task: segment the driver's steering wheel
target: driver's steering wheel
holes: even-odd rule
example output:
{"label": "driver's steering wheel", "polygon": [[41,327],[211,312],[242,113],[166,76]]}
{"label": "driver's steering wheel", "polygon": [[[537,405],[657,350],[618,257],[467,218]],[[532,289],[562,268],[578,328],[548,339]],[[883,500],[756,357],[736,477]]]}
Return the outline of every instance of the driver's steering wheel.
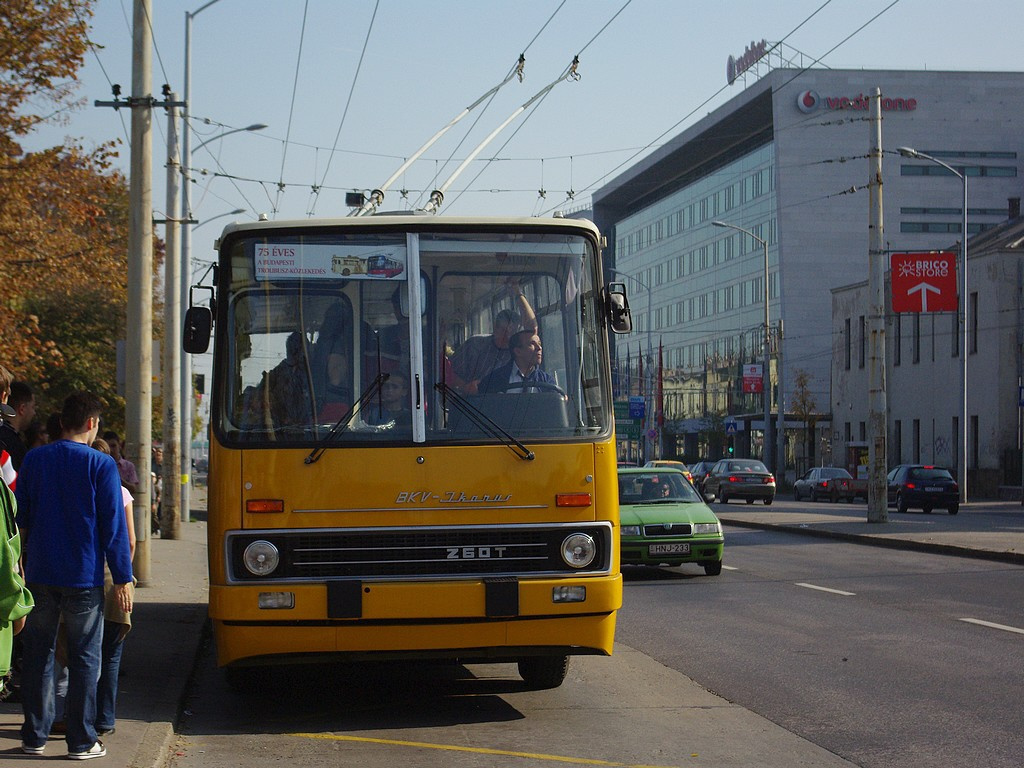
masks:
{"label": "driver's steering wheel", "polygon": [[566,391],[559,386],[553,383],[540,381],[524,381],[520,382],[511,382],[505,385],[501,392],[507,392],[515,390],[521,390],[533,388],[544,391],[556,392],[564,398],[569,399]]}

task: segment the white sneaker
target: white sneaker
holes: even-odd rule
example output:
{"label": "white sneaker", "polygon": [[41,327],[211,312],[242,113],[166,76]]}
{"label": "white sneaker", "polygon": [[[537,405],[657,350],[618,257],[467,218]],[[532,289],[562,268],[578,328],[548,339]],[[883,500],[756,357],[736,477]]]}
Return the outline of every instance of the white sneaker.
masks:
{"label": "white sneaker", "polygon": [[31,755],[43,755],[45,748],[45,744],[37,747],[27,745],[23,742],[21,746],[23,753]]}
{"label": "white sneaker", "polygon": [[88,750],[80,752],[68,752],[68,759],[83,760],[106,756],[106,749],[101,741],[97,740]]}

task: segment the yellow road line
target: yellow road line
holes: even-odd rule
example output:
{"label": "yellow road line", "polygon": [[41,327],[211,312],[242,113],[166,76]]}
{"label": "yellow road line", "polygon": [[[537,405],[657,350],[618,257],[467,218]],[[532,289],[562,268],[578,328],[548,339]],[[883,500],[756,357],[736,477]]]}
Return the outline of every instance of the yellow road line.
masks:
{"label": "yellow road line", "polygon": [[429,743],[322,733],[293,733],[288,735],[296,737],[328,740],[347,741],[442,750],[517,757],[586,765],[607,766],[611,768],[676,768],[672,766],[660,766],[631,764],[601,760],[505,750]]}

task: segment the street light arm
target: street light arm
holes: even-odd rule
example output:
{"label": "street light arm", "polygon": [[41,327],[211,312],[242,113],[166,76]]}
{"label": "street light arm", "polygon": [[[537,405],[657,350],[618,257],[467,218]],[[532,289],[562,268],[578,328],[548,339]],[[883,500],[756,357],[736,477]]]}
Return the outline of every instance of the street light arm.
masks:
{"label": "street light arm", "polygon": [[228,130],[202,142],[193,149],[192,152],[197,151],[208,144],[226,137],[233,134],[241,132],[250,132],[259,131],[267,128],[267,124],[257,123],[249,126]]}

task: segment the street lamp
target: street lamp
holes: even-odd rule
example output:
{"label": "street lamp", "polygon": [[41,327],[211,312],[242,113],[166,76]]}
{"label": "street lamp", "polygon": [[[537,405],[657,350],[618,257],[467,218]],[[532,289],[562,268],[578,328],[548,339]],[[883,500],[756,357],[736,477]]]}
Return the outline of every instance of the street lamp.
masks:
{"label": "street lamp", "polygon": [[960,254],[961,264],[960,314],[962,319],[961,404],[961,445],[960,445],[962,460],[959,486],[961,503],[967,503],[968,471],[968,349],[969,336],[967,259],[968,255],[968,180],[966,171],[960,172],[948,164],[932,156],[909,147],[897,147],[899,155],[907,158],[927,160],[946,169],[962,182],[962,226]]}
{"label": "street lamp", "polygon": [[[645,387],[645,408],[646,418],[650,418],[650,409],[647,405],[651,398],[652,381],[651,376],[651,369],[653,362],[652,332],[651,291],[647,285],[637,277],[613,268],[609,268],[612,273],[621,277],[632,280],[638,284],[647,294],[647,316],[646,320],[647,332],[647,356],[648,364],[646,368],[647,385]],[[645,454],[644,459],[648,459],[646,447],[648,438],[644,435]]]}
{"label": "street lamp", "polygon": [[[183,307],[182,314],[187,310],[191,280],[191,227],[189,223],[192,218],[190,194],[190,177],[192,161],[191,136],[189,124],[191,105],[191,34],[193,18],[220,0],[209,0],[194,11],[185,13],[185,37],[183,95],[184,106],[182,111],[181,164],[183,187],[181,197],[181,214],[182,226],[180,236],[181,249],[180,298]],[[191,431],[192,369],[190,356],[179,350],[181,356],[180,373],[180,420],[182,425],[181,436],[180,466],[182,479],[191,475]],[[187,522],[190,517],[189,483],[185,482],[181,486],[181,519]],[[202,143],[199,147],[237,131],[261,130],[267,126],[254,126],[226,131]]]}
{"label": "street lamp", "polygon": [[716,227],[733,229],[747,235],[760,244],[763,250],[764,270],[764,332],[762,381],[764,404],[764,430],[763,451],[764,461],[767,466],[775,471],[772,460],[772,448],[770,436],[771,394],[770,379],[770,352],[769,285],[769,274],[768,245],[767,241],[748,230],[733,224],[715,220],[711,224]]}

